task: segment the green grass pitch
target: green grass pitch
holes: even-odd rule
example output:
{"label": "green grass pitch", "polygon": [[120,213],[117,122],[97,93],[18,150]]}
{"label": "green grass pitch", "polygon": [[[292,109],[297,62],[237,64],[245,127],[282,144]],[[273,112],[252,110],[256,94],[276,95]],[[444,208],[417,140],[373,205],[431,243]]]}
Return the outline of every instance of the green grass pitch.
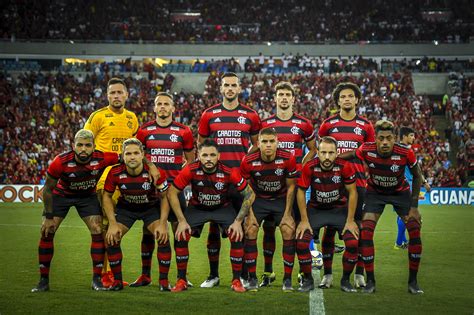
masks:
{"label": "green grass pitch", "polygon": [[[11,204],[1,203],[0,208],[0,299],[0,314],[33,313],[37,314],[88,313],[126,313],[149,314],[155,313],[192,314],[309,314],[309,294],[283,293],[280,288],[282,279],[281,242],[277,231],[277,250],[274,261],[277,279],[273,286],[254,293],[236,294],[230,290],[231,273],[228,252],[228,241],[224,239],[221,254],[221,284],[219,288],[205,289],[197,288],[206,277],[208,272],[205,234],[199,239],[192,239],[190,246],[189,280],[196,286],[180,294],[159,291],[155,282],[151,287],[139,288],[126,288],[120,292],[94,292],[90,290],[91,264],[89,253],[90,235],[76,212],[72,209],[55,237],[55,254],[52,262],[50,278],[51,292],[32,294],[29,290],[38,282],[37,251],[42,204]],[[395,213],[387,208],[375,232],[377,291],[374,295],[347,294],[340,291],[339,282],[341,271],[341,254],[335,254],[334,265],[335,287],[324,291],[324,301],[327,314],[372,314],[376,313],[393,314],[470,314],[474,313],[473,284],[473,231],[471,227],[474,217],[473,207],[468,206],[426,206],[421,209],[424,219],[422,232],[423,255],[419,277],[420,286],[426,291],[423,296],[412,296],[407,293],[408,264],[406,251],[392,249],[396,233]],[[122,244],[124,255],[123,267],[125,280],[132,281],[140,274],[140,256],[141,222],[137,222],[130,232],[125,236]],[[158,274],[156,256],[153,261],[152,277],[156,281]],[[176,269],[174,255],[169,279],[176,279]],[[263,268],[263,256],[259,240],[259,274]],[[296,288],[296,271],[294,284]]]}

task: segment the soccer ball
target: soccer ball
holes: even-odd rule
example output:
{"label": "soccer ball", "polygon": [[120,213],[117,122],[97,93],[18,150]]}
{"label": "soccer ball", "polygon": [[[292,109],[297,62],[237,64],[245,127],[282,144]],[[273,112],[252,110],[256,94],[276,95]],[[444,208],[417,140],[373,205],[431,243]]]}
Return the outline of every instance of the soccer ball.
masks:
{"label": "soccer ball", "polygon": [[312,262],[312,268],[315,269],[321,269],[323,265],[323,258],[322,253],[317,250],[311,250]]}

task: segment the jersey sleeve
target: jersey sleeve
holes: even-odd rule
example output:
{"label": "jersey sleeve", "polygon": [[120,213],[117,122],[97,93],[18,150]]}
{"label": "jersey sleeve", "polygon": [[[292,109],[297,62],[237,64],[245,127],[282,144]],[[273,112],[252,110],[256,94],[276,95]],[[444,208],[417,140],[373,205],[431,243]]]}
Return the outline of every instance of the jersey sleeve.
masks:
{"label": "jersey sleeve", "polygon": [[201,117],[199,121],[198,128],[198,134],[203,137],[209,137],[210,135],[209,123],[210,115],[208,111],[205,111]]}
{"label": "jersey sleeve", "polygon": [[312,172],[310,164],[312,163],[306,163],[303,167],[301,172],[301,176],[299,178],[297,182],[297,186],[305,190],[306,190],[310,187],[311,179],[311,174]]}
{"label": "jersey sleeve", "polygon": [[257,113],[256,112],[252,112],[252,116],[250,117],[251,123],[250,135],[253,135],[251,136],[258,134],[261,128],[261,122],[259,117]]}
{"label": "jersey sleeve", "polygon": [[62,164],[60,159],[59,156],[56,156],[52,163],[50,165],[47,170],[47,174],[53,178],[55,179],[59,179],[63,171]]}
{"label": "jersey sleeve", "polygon": [[92,113],[84,126],[84,129],[89,130],[94,134],[94,137],[96,137],[100,129],[101,121],[100,115],[97,113]]}
{"label": "jersey sleeve", "polygon": [[183,149],[186,151],[192,151],[194,148],[194,141],[192,133],[189,127],[186,127],[183,134]]}
{"label": "jersey sleeve", "polygon": [[316,135],[315,136],[315,131],[313,126],[312,126],[311,122],[308,121],[304,126],[304,138],[305,142],[308,142],[314,139]]}
{"label": "jersey sleeve", "polygon": [[105,181],[104,188],[104,190],[110,193],[114,193],[116,189],[117,183],[117,178],[118,177],[114,176],[113,167],[109,172]]}
{"label": "jersey sleeve", "polygon": [[365,159],[364,151],[366,146],[365,147],[365,143],[363,144],[357,149],[356,150],[356,154],[357,158],[358,158],[362,161],[366,160]]}
{"label": "jersey sleeve", "polygon": [[356,182],[356,175],[355,170],[352,163],[348,162],[346,162],[342,170],[342,175],[344,183],[344,184],[348,185]]}
{"label": "jersey sleeve", "polygon": [[156,182],[156,186],[159,192],[161,193],[167,190],[169,187],[166,176],[165,172],[160,168],[158,168],[159,174],[160,172],[160,177]]}
{"label": "jersey sleeve", "polygon": [[135,137],[145,146],[145,142],[146,134],[145,130],[143,128],[139,128],[137,132]]}
{"label": "jersey sleeve", "polygon": [[186,165],[185,168],[183,168],[175,179],[174,178],[173,184],[177,189],[182,190],[191,182],[192,177],[192,173],[190,169],[189,165]]}
{"label": "jersey sleeve", "polygon": [[288,161],[287,170],[287,177],[290,178],[294,178],[298,177],[298,172],[296,164],[296,160],[294,156],[295,155],[291,155]]}
{"label": "jersey sleeve", "polygon": [[104,152],[104,162],[105,166],[110,166],[119,163],[119,160],[120,156],[118,153],[110,152]]}
{"label": "jersey sleeve", "polygon": [[329,131],[328,124],[327,122],[323,122],[323,124],[321,124],[318,132],[319,137],[329,136],[328,132]]}
{"label": "jersey sleeve", "polygon": [[411,149],[409,149],[407,155],[408,166],[411,168],[412,168],[417,164],[417,160],[413,150]]}
{"label": "jersey sleeve", "polygon": [[247,159],[248,158],[244,157],[241,162],[240,171],[242,177],[246,179],[249,179],[250,177],[250,169],[248,164]]}
{"label": "jersey sleeve", "polygon": [[239,192],[245,189],[247,185],[247,182],[243,177],[239,171],[238,168],[233,168],[231,174],[230,178],[230,182],[236,187]]}
{"label": "jersey sleeve", "polygon": [[368,122],[370,123],[366,124],[367,127],[366,132],[366,137],[365,142],[375,142],[375,131],[373,126],[372,123]]}

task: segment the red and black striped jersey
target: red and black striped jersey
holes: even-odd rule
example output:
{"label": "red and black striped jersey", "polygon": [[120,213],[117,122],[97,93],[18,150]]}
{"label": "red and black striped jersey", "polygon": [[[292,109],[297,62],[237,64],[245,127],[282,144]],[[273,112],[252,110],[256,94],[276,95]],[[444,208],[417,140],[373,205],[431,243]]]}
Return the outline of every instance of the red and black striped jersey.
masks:
{"label": "red and black striped jersey", "polygon": [[268,127],[274,128],[277,132],[278,136],[278,147],[286,150],[290,152],[295,156],[297,165],[301,167],[303,156],[303,144],[310,141],[314,141],[315,137],[315,132],[312,123],[306,118],[298,114],[294,114],[289,120],[282,120],[275,115],[272,116],[262,121],[261,129]]}
{"label": "red and black striped jersey", "polygon": [[281,149],[277,149],[276,156],[274,160],[270,162],[263,161],[260,150],[250,154],[246,155],[242,161],[240,170],[242,175],[245,179],[250,180],[250,184],[256,195],[258,197],[265,199],[274,199],[286,196],[287,188],[286,180],[289,179],[298,177],[298,172],[296,168],[296,161],[294,155],[287,151]]}
{"label": "red and black striped jersey", "polygon": [[306,190],[311,186],[311,195],[307,205],[311,208],[320,209],[329,209],[343,207],[347,207],[347,193],[345,186],[356,182],[356,178],[355,171],[351,163],[339,158],[336,159],[331,170],[323,170],[321,167],[319,158],[315,158],[304,165],[302,171],[301,175],[298,181],[298,187]]}
{"label": "red and black striped jersey", "polygon": [[137,133],[136,138],[142,142],[145,148],[146,157],[159,168],[165,171],[168,182],[172,182],[182,168],[184,160],[184,151],[192,151],[194,148],[194,142],[192,133],[189,127],[174,121],[169,125],[165,127],[159,126],[155,120],[144,124],[139,129]]}
{"label": "red and black striped jersey", "polygon": [[410,187],[405,177],[405,167],[407,166],[411,168],[415,166],[417,162],[416,157],[412,149],[397,143],[394,144],[392,154],[388,157],[383,157],[378,154],[375,142],[368,142],[359,147],[356,152],[357,157],[366,163],[368,167],[369,178],[368,181],[368,190],[383,194],[390,194],[408,190],[410,190]]}
{"label": "red and black striped jersey", "polygon": [[92,153],[91,159],[88,163],[82,164],[77,162],[75,158],[75,152],[71,150],[55,157],[55,158],[48,168],[47,172],[50,177],[58,180],[56,185],[53,190],[53,194],[69,197],[79,197],[89,195],[95,193],[98,180],[107,166],[110,166],[118,163],[119,159],[119,155],[116,153],[103,152],[96,150]]}
{"label": "red and black striped jersey", "polygon": [[[141,173],[137,175],[130,175],[127,171],[126,165],[123,163],[114,166],[109,172],[104,187],[107,192],[112,193],[118,188],[120,192],[120,196],[117,205],[117,207],[126,209],[130,211],[142,211],[158,205],[159,199],[158,192],[163,192],[167,190],[168,186],[165,174],[163,170],[158,169],[160,173],[160,177],[154,186],[154,184],[150,182],[149,166],[143,164],[143,169]],[[155,187],[161,187],[159,189]]]}
{"label": "red and black striped jersey", "polygon": [[237,108],[230,110],[226,109],[222,104],[217,104],[205,110],[202,115],[199,121],[198,130],[200,136],[214,140],[218,144],[220,155],[220,161],[233,168],[239,166],[242,159],[248,151],[250,144],[250,137],[259,133],[261,123],[258,114],[252,109],[243,105],[239,104]]}
{"label": "red and black striped jersey", "polygon": [[230,168],[219,161],[215,172],[211,174],[205,172],[199,160],[190,164],[186,165],[176,178],[173,184],[177,189],[182,190],[191,183],[192,197],[189,203],[199,209],[208,210],[214,210],[229,205],[230,201],[229,190],[229,185],[233,184],[239,192],[246,188],[247,182],[241,175],[237,168]]}
{"label": "red and black striped jersey", "polygon": [[[342,153],[355,150],[361,146],[365,142],[375,142],[375,132],[371,122],[362,116],[356,115],[354,119],[350,120],[345,120],[341,118],[340,114],[336,114],[325,120],[321,125],[318,133],[320,137],[331,136],[337,140],[338,144],[338,153]],[[367,185],[365,174],[364,164],[358,159],[356,158],[351,161],[356,171],[356,186],[365,188]]]}

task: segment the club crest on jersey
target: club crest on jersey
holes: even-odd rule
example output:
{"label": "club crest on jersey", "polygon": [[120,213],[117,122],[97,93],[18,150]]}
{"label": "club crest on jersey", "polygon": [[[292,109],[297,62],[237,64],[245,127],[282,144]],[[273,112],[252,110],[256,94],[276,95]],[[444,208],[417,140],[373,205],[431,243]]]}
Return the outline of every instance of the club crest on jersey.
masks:
{"label": "club crest on jersey", "polygon": [[170,137],[171,142],[177,142],[178,140],[178,136],[175,134],[171,134]]}
{"label": "club crest on jersey", "polygon": [[292,119],[292,123],[299,124],[303,123],[302,122],[301,120],[297,119]]}
{"label": "club crest on jersey", "polygon": [[216,182],[215,187],[217,188],[215,189],[222,190],[223,190],[225,186],[226,185],[222,182]]}
{"label": "club crest on jersey", "polygon": [[370,157],[376,158],[377,156],[375,153],[369,152],[366,154]]}
{"label": "club crest on jersey", "polygon": [[196,173],[196,175],[203,175],[204,174],[202,170],[197,170]]}
{"label": "club crest on jersey", "polygon": [[173,131],[179,131],[180,130],[179,127],[175,127],[173,126],[169,128]]}
{"label": "club crest on jersey", "polygon": [[146,190],[150,190],[151,186],[152,185],[148,182],[144,182],[142,186],[143,189]]}
{"label": "club crest on jersey", "polygon": [[133,125],[131,121],[128,121],[127,126],[130,130],[131,129],[133,128]]}
{"label": "club crest on jersey", "polygon": [[300,128],[299,128],[295,126],[293,126],[290,131],[291,131],[291,133],[296,135],[299,134]]}
{"label": "club crest on jersey", "polygon": [[340,121],[338,120],[340,119],[336,119],[329,121],[330,124],[334,124]]}
{"label": "club crest on jersey", "polygon": [[246,118],[242,116],[238,116],[240,117],[236,120],[241,124],[245,124],[246,122]]}
{"label": "club crest on jersey", "polygon": [[278,176],[282,176],[284,172],[284,170],[279,168],[278,167],[275,171],[275,174]]}
{"label": "club crest on jersey", "polygon": [[261,162],[259,161],[254,161],[253,163],[252,161],[252,166],[261,166]]}
{"label": "club crest on jersey", "polygon": [[76,163],[69,163],[68,162],[67,167],[76,167]]}
{"label": "club crest on jersey", "polygon": [[357,135],[362,135],[362,131],[363,131],[361,128],[357,127],[355,128],[354,129],[354,133]]}
{"label": "club crest on jersey", "polygon": [[216,109],[211,112],[214,114],[219,113],[223,110],[219,109]]}
{"label": "club crest on jersey", "polygon": [[339,176],[333,176],[332,179],[333,182],[337,184],[341,182],[341,177]]}
{"label": "club crest on jersey", "polygon": [[158,128],[155,126],[150,126],[146,129],[150,131],[152,130],[156,130]]}
{"label": "club crest on jersey", "polygon": [[121,174],[120,176],[119,174],[119,179],[123,179],[128,177],[127,176],[126,174]]}
{"label": "club crest on jersey", "polygon": [[356,123],[364,126],[365,124],[365,122],[360,120],[356,120]]}
{"label": "club crest on jersey", "polygon": [[90,164],[90,166],[94,166],[99,165],[99,162],[97,161],[91,161]]}
{"label": "club crest on jersey", "polygon": [[392,172],[396,173],[397,172],[399,171],[400,167],[399,165],[395,164],[393,164],[390,168]]}
{"label": "club crest on jersey", "polygon": [[391,158],[391,160],[401,160],[401,157],[398,155],[393,155]]}
{"label": "club crest on jersey", "polygon": [[222,173],[216,173],[216,177],[219,178],[223,178],[226,176]]}

